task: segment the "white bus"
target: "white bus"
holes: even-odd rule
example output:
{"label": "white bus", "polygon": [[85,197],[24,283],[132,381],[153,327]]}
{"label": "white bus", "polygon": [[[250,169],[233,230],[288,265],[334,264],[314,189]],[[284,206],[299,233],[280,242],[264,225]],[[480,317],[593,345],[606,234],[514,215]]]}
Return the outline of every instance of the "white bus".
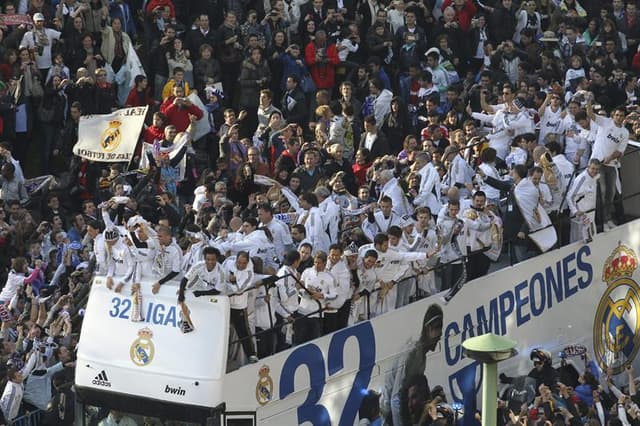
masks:
{"label": "white bus", "polygon": [[[512,375],[526,375],[532,367],[529,355],[532,348],[542,348],[555,355],[567,348],[584,348],[600,367],[613,366],[616,374],[635,361],[640,342],[640,289],[639,285],[640,219],[595,237],[589,245],[576,243],[470,282],[447,305],[436,295],[407,306],[226,373],[229,333],[229,306],[226,297],[187,298],[196,331],[186,334],[179,332],[175,288],[163,287],[158,295],[143,294],[144,322],[131,322],[131,296],[109,292],[98,277],[92,289],[81,332],[75,386],[84,404],[108,407],[130,413],[168,419],[223,425],[356,425],[361,402],[369,390],[380,392],[383,415],[406,416],[406,402],[400,391],[413,374],[425,375],[431,388],[441,385],[450,403],[459,403],[465,415],[473,415],[479,406],[477,398],[481,383],[481,369],[477,363],[463,356],[461,344],[466,338],[490,332],[516,339],[520,355],[499,365],[499,371]],[[435,326],[436,339],[427,338]]]}

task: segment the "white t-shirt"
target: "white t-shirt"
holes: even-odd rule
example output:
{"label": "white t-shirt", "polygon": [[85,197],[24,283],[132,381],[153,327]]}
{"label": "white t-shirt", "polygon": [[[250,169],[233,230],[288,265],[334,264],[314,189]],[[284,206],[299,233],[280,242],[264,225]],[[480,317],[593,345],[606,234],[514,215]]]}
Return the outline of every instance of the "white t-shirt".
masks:
{"label": "white t-shirt", "polygon": [[[611,118],[596,116],[595,122],[598,126],[592,153],[591,157],[602,161],[607,157],[617,151],[624,154],[629,138],[629,131],[623,126],[620,127],[616,126]],[[615,166],[615,164],[610,163],[609,166]]]}
{"label": "white t-shirt", "polygon": [[[55,30],[47,28],[43,28],[44,31],[47,37],[48,41],[47,45],[42,46],[42,55],[36,53],[36,64],[39,69],[49,69],[52,65],[52,48],[53,40],[59,40],[61,33]],[[28,48],[36,48],[37,53],[38,35],[34,30],[25,33],[19,46],[25,46]]]}

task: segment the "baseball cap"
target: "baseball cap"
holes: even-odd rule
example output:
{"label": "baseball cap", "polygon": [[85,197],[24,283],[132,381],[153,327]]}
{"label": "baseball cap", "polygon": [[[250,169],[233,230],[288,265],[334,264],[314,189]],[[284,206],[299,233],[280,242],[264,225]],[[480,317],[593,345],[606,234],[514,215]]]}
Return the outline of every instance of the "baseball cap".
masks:
{"label": "baseball cap", "polygon": [[45,21],[45,18],[43,14],[39,12],[34,14],[33,19],[34,22],[41,21]]}

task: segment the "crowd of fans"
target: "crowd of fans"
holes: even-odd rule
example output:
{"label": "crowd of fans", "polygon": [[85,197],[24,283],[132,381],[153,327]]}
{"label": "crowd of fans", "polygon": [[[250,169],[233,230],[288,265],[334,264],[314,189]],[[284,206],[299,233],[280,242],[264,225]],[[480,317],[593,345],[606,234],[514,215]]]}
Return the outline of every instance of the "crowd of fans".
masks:
{"label": "crowd of fans", "polygon": [[[637,109],[640,65],[640,16],[635,2],[588,0],[427,0],[417,1],[339,0],[245,1],[223,0],[22,0],[0,2],[0,209],[1,355],[8,380],[0,405],[7,422],[28,411],[43,410],[42,424],[73,424],[73,353],[93,275],[105,275],[108,289],[135,297],[142,283],[152,282],[152,293],[168,282],[180,286],[178,302],[187,308],[191,295],[224,294],[231,296],[231,324],[242,350],[233,352],[231,366],[251,361],[402,306],[415,299],[443,291],[446,304],[467,281],[485,275],[501,255],[512,264],[573,241],[588,240],[622,222],[620,164],[629,139],[640,135]],[[146,105],[150,110],[131,164],[100,163],[73,155],[81,116]],[[603,418],[589,391],[574,396],[595,408],[596,416],[561,413],[570,424],[635,424],[635,410],[624,419],[619,410]],[[56,179],[34,193],[31,178],[52,174]],[[112,411],[100,424],[121,423],[121,414]],[[185,315],[180,330],[190,333],[194,326]],[[549,387],[556,397],[565,398],[566,388]],[[204,122],[210,129],[203,137],[194,130]]]}
{"label": "crowd of fans", "polygon": [[[596,426],[601,425],[624,426],[637,425],[640,417],[639,399],[636,392],[638,380],[631,365],[616,375],[611,367],[603,372],[587,354],[569,356],[564,350],[554,368],[551,353],[537,347],[529,354],[533,367],[527,375],[511,377],[501,373],[496,426],[520,426],[524,425],[551,426],[578,425]],[[401,399],[404,403],[397,408],[397,416],[404,425],[459,425],[463,418],[462,404],[449,401],[441,385],[431,387],[424,374],[416,374],[408,378]],[[379,402],[380,395],[370,390],[364,397],[359,413],[360,417],[359,426],[382,424],[385,414]],[[482,412],[471,411],[471,423],[465,418],[465,424],[481,424]]]}

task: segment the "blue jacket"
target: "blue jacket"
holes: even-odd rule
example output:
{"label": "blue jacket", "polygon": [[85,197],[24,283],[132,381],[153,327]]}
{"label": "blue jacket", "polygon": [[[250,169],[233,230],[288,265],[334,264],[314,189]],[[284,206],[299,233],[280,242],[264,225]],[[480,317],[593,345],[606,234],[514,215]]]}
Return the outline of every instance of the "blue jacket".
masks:
{"label": "blue jacket", "polygon": [[308,68],[304,65],[304,61],[302,57],[297,58],[303,61],[303,65],[299,65],[296,61],[290,54],[285,52],[280,55],[280,60],[282,64],[282,72],[281,89],[286,91],[286,84],[287,78],[291,75],[295,75],[300,83],[303,76],[309,73]]}

